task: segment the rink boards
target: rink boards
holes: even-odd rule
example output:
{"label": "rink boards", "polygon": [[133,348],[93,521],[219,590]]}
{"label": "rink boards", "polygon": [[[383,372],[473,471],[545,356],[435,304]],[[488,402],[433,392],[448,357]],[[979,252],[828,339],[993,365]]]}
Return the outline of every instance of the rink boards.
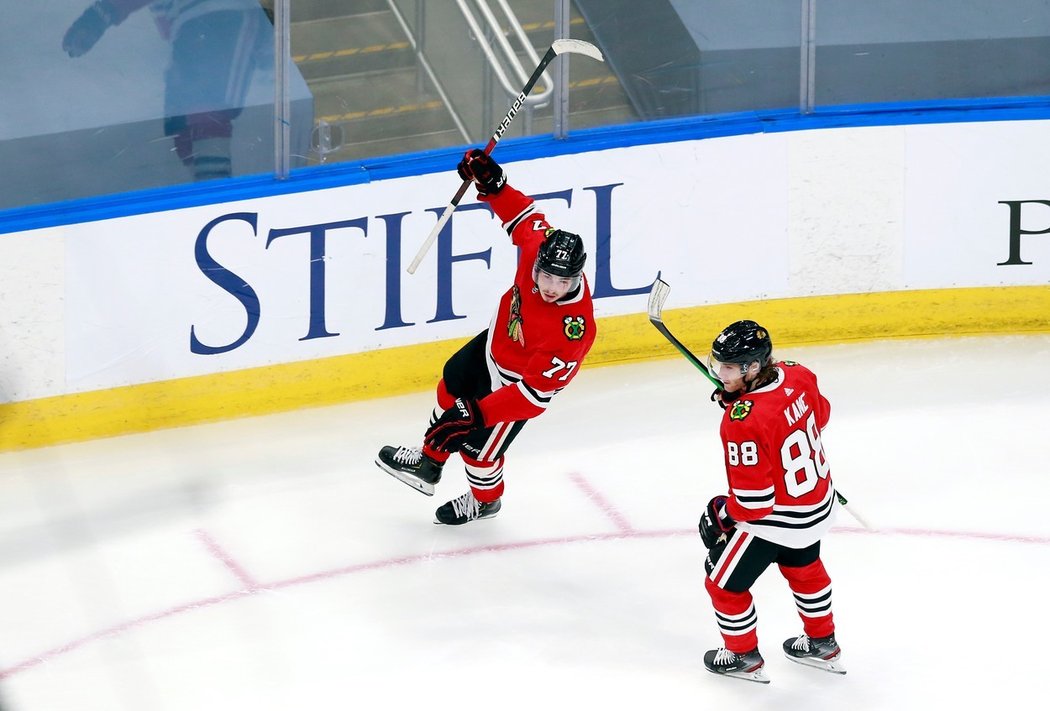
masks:
{"label": "rink boards", "polygon": [[[457,184],[451,171],[13,233],[0,238],[3,351],[0,378],[7,404],[0,405],[0,449],[15,449],[422,390],[432,387],[446,357],[466,338],[488,326],[495,303],[509,282],[517,254],[486,207],[468,198],[414,276],[403,271]],[[552,224],[584,235],[600,334],[587,366],[674,355],[644,317],[648,288],[658,274],[672,285],[665,321],[698,352],[724,324],[745,316],[765,322],[779,345],[932,335],[1050,332],[1050,202],[1041,173],[1050,156],[1046,120],[826,129],[743,135],[606,149],[506,163],[511,183],[534,196]]]}

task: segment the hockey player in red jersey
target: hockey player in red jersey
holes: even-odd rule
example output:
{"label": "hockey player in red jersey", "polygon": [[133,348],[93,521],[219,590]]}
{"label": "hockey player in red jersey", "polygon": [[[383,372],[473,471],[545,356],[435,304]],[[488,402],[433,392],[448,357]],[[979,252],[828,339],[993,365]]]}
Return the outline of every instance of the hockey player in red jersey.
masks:
{"label": "hockey player in red jersey", "polygon": [[489,204],[520,251],[513,285],[502,297],[488,329],[477,335],[447,361],[437,388],[437,403],[421,447],[383,446],[375,463],[387,473],[427,495],[432,495],[448,458],[458,451],[466,469],[469,491],[437,509],[435,523],[457,525],[497,515],[502,505],[504,454],[527,421],[543,413],[554,396],[573,380],[595,340],[596,331],[590,290],[583,272],[586,256],[580,236],[552,228],[530,198],[506,183],[503,169],[482,150],[469,150],[457,168],[462,179],[474,181],[480,200]]}
{"label": "hockey player in red jersey", "polygon": [[830,417],[830,403],[819,391],[814,373],[798,363],[773,360],[770,334],[753,320],[732,323],[713,341],[709,367],[725,386],[712,396],[724,409],[720,430],[730,493],[711,498],[698,525],[707,550],[705,585],[713,604],[724,647],[705,653],[704,666],[714,673],[768,683],[758,646],[757,619],[750,588],[771,563],[775,563],[791,588],[804,633],[783,643],[784,654],[795,662],[843,674],[831,606],[831,581],[820,558],[820,540],[831,525],[836,497],[820,436]]}

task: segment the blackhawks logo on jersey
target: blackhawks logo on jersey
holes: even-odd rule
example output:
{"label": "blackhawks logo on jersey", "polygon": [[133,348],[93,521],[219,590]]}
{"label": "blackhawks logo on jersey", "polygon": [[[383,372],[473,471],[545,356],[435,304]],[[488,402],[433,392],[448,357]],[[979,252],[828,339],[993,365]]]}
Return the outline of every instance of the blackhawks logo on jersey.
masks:
{"label": "blackhawks logo on jersey", "polygon": [[753,402],[749,400],[741,400],[733,403],[729,410],[729,416],[730,420],[744,420],[751,412],[753,406]]}
{"label": "blackhawks logo on jersey", "polygon": [[566,316],[564,319],[564,332],[567,338],[572,341],[577,341],[583,339],[586,328],[584,316],[575,316],[577,317]]}
{"label": "blackhawks logo on jersey", "polygon": [[510,305],[510,312],[507,326],[509,338],[520,343],[523,347],[525,344],[525,340],[523,332],[523,320],[520,312],[521,308],[521,303],[520,292],[518,286],[514,285],[512,291],[512,297]]}

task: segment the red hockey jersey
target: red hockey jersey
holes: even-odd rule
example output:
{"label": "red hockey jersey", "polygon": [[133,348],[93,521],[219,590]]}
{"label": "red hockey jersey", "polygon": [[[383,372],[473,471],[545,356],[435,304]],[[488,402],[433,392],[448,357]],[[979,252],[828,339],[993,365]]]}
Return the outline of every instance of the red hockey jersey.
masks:
{"label": "red hockey jersey", "polygon": [[551,303],[544,302],[534,284],[532,272],[539,248],[551,227],[532,199],[507,184],[497,195],[478,197],[490,205],[519,249],[519,258],[513,286],[503,295],[489,328],[487,348],[487,359],[493,392],[479,401],[486,424],[529,419],[544,412],[552,398],[574,378],[594,342],[596,334],[591,294],[585,275],[576,295],[570,299]]}
{"label": "red hockey jersey", "polygon": [[788,361],[777,363],[775,381],[743,396],[725,408],[720,429],[730,490],[726,510],[740,528],[758,537],[793,548],[802,548],[818,541],[830,526],[836,498],[830,474],[830,468],[822,446],[821,433],[830,418],[830,403],[819,391],[815,375],[802,365]]}

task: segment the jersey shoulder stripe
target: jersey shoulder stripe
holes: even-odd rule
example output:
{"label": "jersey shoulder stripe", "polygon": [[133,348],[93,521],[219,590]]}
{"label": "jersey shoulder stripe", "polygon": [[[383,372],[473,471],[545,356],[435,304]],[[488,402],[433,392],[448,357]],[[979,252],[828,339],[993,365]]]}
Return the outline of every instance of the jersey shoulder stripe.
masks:
{"label": "jersey shoulder stripe", "polygon": [[534,203],[524,209],[517,215],[503,225],[508,234],[513,233],[514,229],[527,217],[535,211],[535,207]]}

